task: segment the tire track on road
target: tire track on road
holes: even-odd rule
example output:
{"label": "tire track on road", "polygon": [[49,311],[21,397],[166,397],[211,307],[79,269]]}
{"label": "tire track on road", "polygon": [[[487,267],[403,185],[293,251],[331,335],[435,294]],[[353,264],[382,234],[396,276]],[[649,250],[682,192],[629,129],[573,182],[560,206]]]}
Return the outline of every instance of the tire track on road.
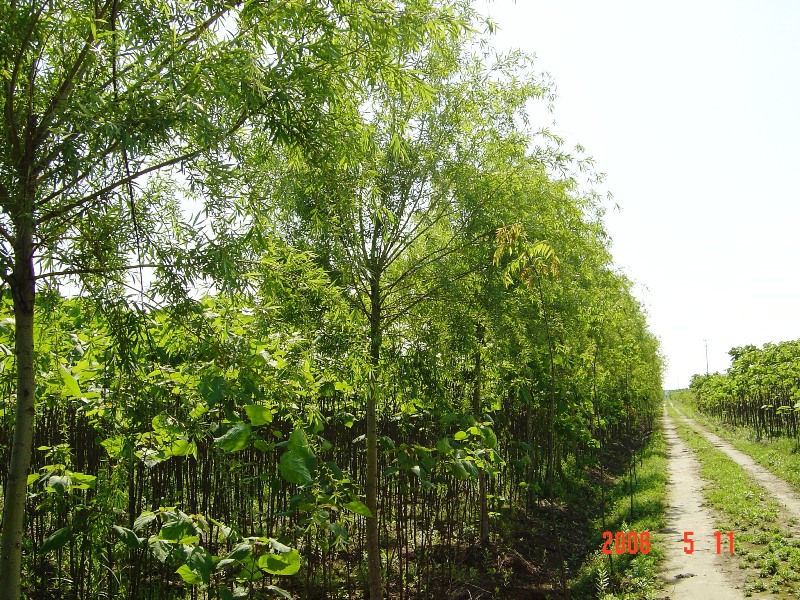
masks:
{"label": "tire track on road", "polygon": [[[773,474],[748,455],[738,450],[729,443],[708,430],[700,424],[684,414],[670,402],[671,406],[677,413],[685,424],[706,438],[709,442],[735,462],[754,480],[764,487],[768,493],[783,505],[790,517],[800,522],[800,497],[793,487],[784,480]],[[800,533],[800,529],[797,525],[791,528],[794,533]]]}

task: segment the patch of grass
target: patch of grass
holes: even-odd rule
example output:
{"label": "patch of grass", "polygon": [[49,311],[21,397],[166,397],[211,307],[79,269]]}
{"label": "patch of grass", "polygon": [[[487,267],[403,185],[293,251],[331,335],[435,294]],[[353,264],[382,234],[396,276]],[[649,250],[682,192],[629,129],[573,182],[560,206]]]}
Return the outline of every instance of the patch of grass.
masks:
{"label": "patch of grass", "polygon": [[[776,594],[776,598],[798,597],[794,594],[800,584],[800,546],[786,530],[786,524],[782,518],[780,505],[772,499],[764,488],[750,479],[745,471],[703,437],[682,422],[675,411],[669,408],[679,435],[695,453],[700,463],[700,476],[710,483],[702,489],[704,496],[717,511],[715,525],[721,533],[733,531],[735,536],[735,552],[743,558],[740,567],[747,571],[748,593],[767,591]],[[728,540],[723,537],[723,549]]]}
{"label": "patch of grass", "polygon": [[750,456],[762,466],[787,482],[800,492],[800,447],[796,439],[780,436],[769,438],[756,439],[756,433],[748,428],[722,424],[696,409],[693,403],[694,395],[690,390],[683,390],[678,393],[672,391],[670,398],[681,412],[700,423],[713,432],[729,442],[740,451]]}
{"label": "patch of grass", "polygon": [[[607,491],[607,512],[605,530],[613,532],[624,531],[653,532],[664,527],[666,506],[667,464],[666,444],[662,430],[657,430],[651,434],[647,444],[637,455],[636,475],[633,488],[633,513],[631,517],[629,475],[620,476]],[[573,598],[598,598],[602,600],[622,599],[629,600],[649,600],[657,597],[660,585],[656,577],[657,571],[656,565],[663,557],[663,551],[659,549],[660,545],[651,533],[651,553],[646,555],[640,554],[605,555],[601,553],[603,527],[601,520],[597,519],[594,524],[593,533],[597,548],[583,564],[571,586],[571,593]]]}

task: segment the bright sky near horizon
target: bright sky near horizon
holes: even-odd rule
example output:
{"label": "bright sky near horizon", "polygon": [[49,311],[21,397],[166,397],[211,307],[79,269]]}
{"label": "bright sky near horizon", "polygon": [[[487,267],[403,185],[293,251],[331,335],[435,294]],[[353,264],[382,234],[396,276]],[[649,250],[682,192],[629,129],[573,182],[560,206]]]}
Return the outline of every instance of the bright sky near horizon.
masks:
{"label": "bright sky near horizon", "polygon": [[794,0],[673,0],[669,3],[626,0],[479,0],[474,6],[500,25],[493,42],[498,49],[519,48],[536,55],[535,70],[549,73],[558,88],[551,128],[571,145],[581,143],[607,178],[601,191],[612,191],[618,210],[609,202],[605,218],[616,265],[637,283],[635,293],[648,310],[651,330],[660,338],[667,363],[665,388],[686,387],[692,375],[706,371],[705,339],[707,347],[710,372],[728,369],[730,347],[800,338],[800,264],[800,189],[796,181],[800,138],[800,3]]}

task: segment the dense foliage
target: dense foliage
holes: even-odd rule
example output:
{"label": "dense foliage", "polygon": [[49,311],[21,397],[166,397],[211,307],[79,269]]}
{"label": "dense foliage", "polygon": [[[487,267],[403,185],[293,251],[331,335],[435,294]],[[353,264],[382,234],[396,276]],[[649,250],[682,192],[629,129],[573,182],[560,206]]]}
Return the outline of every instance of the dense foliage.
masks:
{"label": "dense foliage", "polygon": [[[0,257],[2,281],[0,449],[4,498],[0,596],[92,598],[284,597],[428,597],[451,587],[467,554],[500,538],[509,515],[557,498],[567,473],[603,466],[604,447],[651,430],[661,398],[661,360],[629,280],[613,268],[597,200],[575,182],[591,165],[566,153],[558,139],[528,123],[527,106],[552,95],[522,54],[496,55],[467,27],[477,22],[467,4],[458,2],[258,2],[224,3],[110,1],[106,3],[4,4],[0,36],[4,143],[0,166]],[[202,206],[205,219],[184,217],[192,205]]]}
{"label": "dense foliage", "polygon": [[724,422],[752,429],[758,437],[781,435],[796,437],[800,434],[797,414],[800,409],[800,341],[788,341],[777,343],[768,343],[760,348],[751,345],[733,348],[729,352],[732,362],[728,372],[693,376],[690,388],[694,393],[698,408]]}

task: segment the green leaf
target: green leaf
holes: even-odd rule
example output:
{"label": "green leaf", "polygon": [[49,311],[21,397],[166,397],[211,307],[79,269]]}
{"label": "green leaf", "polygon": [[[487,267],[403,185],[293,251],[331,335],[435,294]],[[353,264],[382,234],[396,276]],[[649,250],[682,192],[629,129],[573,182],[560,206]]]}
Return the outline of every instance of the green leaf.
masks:
{"label": "green leaf", "polygon": [[134,531],[124,527],[113,525],[112,530],[117,537],[127,546],[133,548],[139,548],[143,539],[138,537]]}
{"label": "green leaf", "polygon": [[202,584],[204,582],[201,576],[193,571],[189,566],[184,564],[179,567],[176,571],[186,583],[193,585]]}
{"label": "green leaf", "polygon": [[100,443],[106,450],[110,458],[120,458],[124,452],[125,446],[125,438],[121,435],[105,439]]}
{"label": "green leaf", "polygon": [[292,450],[282,453],[279,463],[279,470],[282,477],[287,481],[300,485],[309,485],[314,482],[311,473],[303,456]]}
{"label": "green leaf", "polygon": [[244,407],[247,414],[248,418],[253,426],[260,426],[272,422],[272,413],[270,408],[261,405],[251,404]]}
{"label": "green leaf", "polygon": [[262,555],[258,560],[258,566],[268,573],[275,575],[293,575],[298,572],[301,562],[300,556],[296,549],[283,554],[273,554],[271,553]]}
{"label": "green leaf", "polygon": [[245,558],[251,554],[252,550],[252,545],[248,542],[240,542],[230,551],[226,557],[227,559],[241,560]]}
{"label": "green leaf", "polygon": [[243,423],[237,423],[222,436],[215,439],[215,443],[221,448],[229,452],[234,452],[239,451],[247,447],[252,437],[252,431],[250,425]]}
{"label": "green leaf", "polygon": [[464,431],[459,431],[453,436],[456,441],[461,441],[468,438],[469,434]]}
{"label": "green leaf", "polygon": [[450,470],[453,475],[459,479],[465,480],[469,478],[469,474],[460,461],[457,460],[449,464]]}
{"label": "green leaf", "polygon": [[236,580],[243,582],[251,582],[263,578],[264,575],[262,571],[259,567],[255,558],[253,557],[248,557],[242,561],[242,569],[237,573]]}
{"label": "green leaf", "polygon": [[150,547],[151,552],[156,559],[163,564],[169,558],[172,553],[172,546],[167,542],[161,539],[155,538],[151,538]]}
{"label": "green leaf", "polygon": [[291,548],[273,538],[267,538],[270,548],[275,552],[279,554],[287,553],[291,551]]}
{"label": "green leaf", "polygon": [[436,447],[437,451],[444,455],[450,454],[453,450],[452,445],[451,447],[449,438],[445,437],[446,438],[440,438],[437,442]]}
{"label": "green leaf", "polygon": [[480,429],[483,439],[484,445],[488,448],[492,449],[496,448],[497,444],[497,439],[496,435],[490,427],[485,426],[481,426]]}
{"label": "green leaf", "polygon": [[138,531],[151,523],[156,520],[156,516],[153,512],[147,511],[141,514],[133,523],[133,530]]}
{"label": "green leaf", "polygon": [[154,431],[164,436],[175,435],[179,435],[184,433],[175,418],[166,413],[162,412],[154,417],[151,421],[152,426]]}
{"label": "green leaf", "polygon": [[357,500],[355,500],[343,505],[344,508],[362,516],[367,517],[373,517],[373,514],[365,504]]}
{"label": "green leaf", "polygon": [[237,561],[233,559],[226,558],[218,560],[214,563],[214,570],[219,571],[224,570],[227,566],[235,565]]}
{"label": "green leaf", "polygon": [[212,407],[223,400],[227,394],[227,383],[224,378],[220,376],[217,376],[210,380],[202,380],[199,386],[199,390],[209,407]]}
{"label": "green leaf", "polygon": [[170,456],[186,456],[190,454],[196,454],[197,451],[195,442],[179,438],[174,440],[167,452]]}
{"label": "green leaf", "polygon": [[41,476],[37,473],[32,473],[34,474],[29,474],[27,477],[27,481],[26,485],[29,486],[36,482],[40,477]]}
{"label": "green leaf", "polygon": [[313,456],[313,452],[311,451],[307,435],[305,433],[302,428],[296,427],[290,435],[288,446],[289,450],[293,451],[300,454],[309,454]]}
{"label": "green leaf", "polygon": [[59,365],[60,371],[66,388],[62,392],[66,392],[66,397],[81,398],[82,394],[77,381],[73,376],[68,369],[66,369],[63,365]]}
{"label": "green leaf", "polygon": [[62,547],[68,542],[72,534],[71,526],[67,526],[56,531],[44,540],[39,550],[42,555],[49,553]]}
{"label": "green leaf", "polygon": [[183,539],[189,534],[194,534],[198,533],[197,529],[191,519],[191,518],[181,512],[176,513],[165,513],[168,517],[167,521],[163,525],[159,534],[160,539],[177,542]]}
{"label": "green leaf", "polygon": [[274,447],[274,443],[269,443],[261,439],[255,439],[253,442],[253,446],[257,449],[263,452],[271,451]]}
{"label": "green leaf", "polygon": [[192,572],[200,579],[199,583],[208,583],[211,575],[213,560],[211,554],[204,548],[200,546],[195,546],[191,551],[187,559],[186,564]]}
{"label": "green leaf", "polygon": [[[218,587],[217,590],[220,600],[244,600],[250,598],[250,594],[246,587],[237,587],[232,591],[224,587]],[[267,589],[269,589],[273,586],[268,586]]]}
{"label": "green leaf", "polygon": [[472,479],[477,479],[479,474],[477,468],[474,463],[468,460],[460,461],[460,463],[467,472]]}
{"label": "green leaf", "polygon": [[54,475],[49,478],[45,489],[48,491],[55,492],[61,494],[65,493],[69,488],[72,482],[69,476],[60,476]]}
{"label": "green leaf", "polygon": [[77,472],[71,472],[69,476],[72,482],[71,489],[94,489],[96,486],[96,476]]}

